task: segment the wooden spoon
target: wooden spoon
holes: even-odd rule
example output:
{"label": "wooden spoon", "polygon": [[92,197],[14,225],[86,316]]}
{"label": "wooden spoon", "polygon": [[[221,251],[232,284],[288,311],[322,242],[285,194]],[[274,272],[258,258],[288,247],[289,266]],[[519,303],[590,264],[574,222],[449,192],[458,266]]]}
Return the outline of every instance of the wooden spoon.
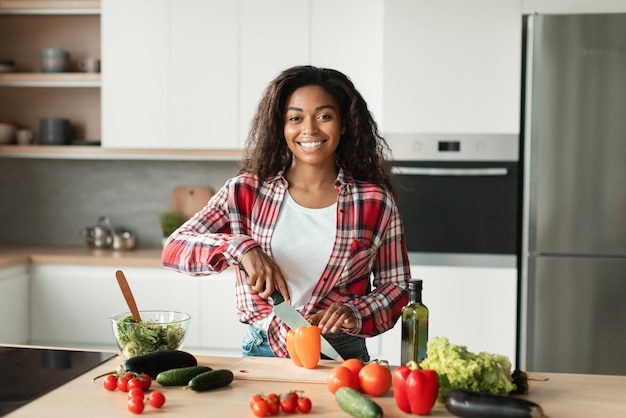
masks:
{"label": "wooden spoon", "polygon": [[141,318],[133,295],[126,278],[124,274],[121,270],[116,270],[116,277],[121,290],[128,306],[132,315],[136,322],[141,322]]}

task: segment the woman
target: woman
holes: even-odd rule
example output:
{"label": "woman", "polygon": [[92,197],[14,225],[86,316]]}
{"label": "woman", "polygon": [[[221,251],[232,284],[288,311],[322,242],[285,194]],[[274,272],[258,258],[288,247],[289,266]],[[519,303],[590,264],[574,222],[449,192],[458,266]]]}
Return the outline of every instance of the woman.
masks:
{"label": "woman", "polygon": [[269,84],[259,105],[246,143],[247,152],[238,175],[227,181],[206,206],[170,236],[163,250],[163,266],[194,275],[207,275],[220,272],[232,265],[237,267],[236,299],[240,322],[251,324],[242,346],[244,356],[254,355],[286,357],[287,326],[272,313],[272,303],[268,299],[275,288],[303,315],[321,328],[322,332],[343,358],[370,360],[364,338],[377,335],[393,327],[408,299],[406,289],[410,273],[402,222],[394,201],[395,195],[383,152],[388,149],[362,97],[348,78],[337,70],[299,66],[285,70]]}

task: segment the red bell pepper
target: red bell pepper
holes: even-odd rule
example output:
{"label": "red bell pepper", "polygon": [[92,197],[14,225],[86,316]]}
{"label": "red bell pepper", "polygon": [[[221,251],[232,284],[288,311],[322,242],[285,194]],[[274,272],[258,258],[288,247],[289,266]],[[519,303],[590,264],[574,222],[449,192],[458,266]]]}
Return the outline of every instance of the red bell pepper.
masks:
{"label": "red bell pepper", "polygon": [[418,415],[428,415],[432,409],[437,399],[439,387],[439,380],[437,372],[433,370],[424,370],[420,369],[416,362],[411,361],[405,366],[400,366],[394,370],[392,382],[395,402],[399,409],[406,413],[410,413]]}

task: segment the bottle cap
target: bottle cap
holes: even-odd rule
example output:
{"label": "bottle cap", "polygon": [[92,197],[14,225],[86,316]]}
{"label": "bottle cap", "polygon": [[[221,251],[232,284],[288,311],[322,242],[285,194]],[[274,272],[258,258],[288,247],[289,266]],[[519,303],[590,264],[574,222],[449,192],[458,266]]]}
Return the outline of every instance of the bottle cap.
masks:
{"label": "bottle cap", "polygon": [[408,289],[411,290],[422,290],[422,280],[420,279],[411,279],[409,280]]}

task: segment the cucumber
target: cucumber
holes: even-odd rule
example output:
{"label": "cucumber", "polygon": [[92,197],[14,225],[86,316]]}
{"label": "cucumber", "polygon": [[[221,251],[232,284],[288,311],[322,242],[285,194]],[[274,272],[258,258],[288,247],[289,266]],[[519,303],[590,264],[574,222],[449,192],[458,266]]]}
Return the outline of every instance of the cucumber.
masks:
{"label": "cucumber", "polygon": [[156,377],[156,382],[163,386],[186,386],[191,379],[200,374],[212,370],[212,368],[205,366],[192,366],[188,367],[172,369],[159,373]]}
{"label": "cucumber", "polygon": [[220,369],[216,370],[213,370],[202,373],[192,378],[186,387],[196,391],[203,391],[223,387],[228,385],[235,379],[232,371],[225,369]]}
{"label": "cucumber", "polygon": [[448,391],[444,398],[444,402],[447,410],[452,414],[458,417],[469,418],[547,418],[542,409],[538,404],[524,399],[508,396],[503,396],[487,393],[476,392],[470,390],[457,388]]}
{"label": "cucumber", "polygon": [[173,369],[193,366],[197,366],[197,360],[192,354],[178,350],[161,350],[130,358],[124,361],[120,367],[123,372],[147,373],[153,380],[160,373],[164,371]]}
{"label": "cucumber", "polygon": [[354,389],[347,387],[340,387],[335,394],[335,399],[339,407],[353,417],[358,418],[379,418],[383,417],[383,412],[381,408],[378,404]]}

